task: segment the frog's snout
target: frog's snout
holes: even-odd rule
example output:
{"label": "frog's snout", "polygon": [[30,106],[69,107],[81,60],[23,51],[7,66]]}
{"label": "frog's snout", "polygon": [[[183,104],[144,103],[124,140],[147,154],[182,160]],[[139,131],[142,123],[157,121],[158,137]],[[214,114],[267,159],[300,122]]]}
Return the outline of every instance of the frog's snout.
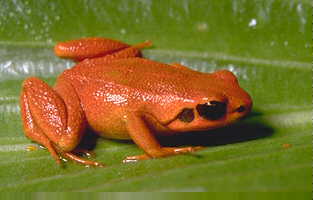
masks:
{"label": "frog's snout", "polygon": [[243,99],[245,100],[239,100],[233,103],[230,103],[227,110],[230,119],[237,119],[241,118],[245,116],[249,113],[251,112],[252,106],[252,100],[249,95],[249,97],[245,98]]}

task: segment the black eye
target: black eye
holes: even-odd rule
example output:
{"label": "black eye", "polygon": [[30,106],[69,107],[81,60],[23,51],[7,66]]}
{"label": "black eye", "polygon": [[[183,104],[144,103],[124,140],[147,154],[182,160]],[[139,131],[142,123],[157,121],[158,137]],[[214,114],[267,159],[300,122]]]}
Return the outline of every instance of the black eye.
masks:
{"label": "black eye", "polygon": [[225,115],[226,113],[226,103],[215,101],[211,101],[208,103],[202,104],[198,104],[196,107],[197,110],[200,116],[206,119],[211,120],[215,120],[219,119]]}
{"label": "black eye", "polygon": [[189,123],[189,122],[193,121],[194,117],[194,114],[193,109],[188,108],[184,108],[186,109],[183,109],[181,113],[178,115],[178,119],[183,122]]}

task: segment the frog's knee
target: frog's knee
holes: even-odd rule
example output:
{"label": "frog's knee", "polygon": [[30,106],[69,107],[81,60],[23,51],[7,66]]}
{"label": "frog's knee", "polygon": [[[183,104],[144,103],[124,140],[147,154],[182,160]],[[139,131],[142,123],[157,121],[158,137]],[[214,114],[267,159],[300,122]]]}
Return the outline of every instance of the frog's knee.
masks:
{"label": "frog's knee", "polygon": [[25,89],[40,85],[44,83],[43,81],[36,77],[30,77],[26,79],[23,81],[22,87]]}
{"label": "frog's knee", "polygon": [[57,140],[57,145],[59,149],[63,152],[70,152],[74,150],[77,146],[80,140],[70,139],[69,140],[65,139],[62,140],[61,138],[58,142]]}

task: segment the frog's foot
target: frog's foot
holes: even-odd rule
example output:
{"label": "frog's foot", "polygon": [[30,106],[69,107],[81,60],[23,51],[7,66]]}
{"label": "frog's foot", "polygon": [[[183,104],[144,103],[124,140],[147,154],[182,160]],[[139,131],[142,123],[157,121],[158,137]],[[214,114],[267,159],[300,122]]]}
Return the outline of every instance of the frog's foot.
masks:
{"label": "frog's foot", "polygon": [[84,165],[87,166],[104,167],[105,167],[105,165],[99,162],[89,160],[82,158],[78,156],[73,153],[69,152],[65,152],[64,154],[63,152],[64,157],[65,157],[71,160]]}
{"label": "frog's foot", "polygon": [[135,162],[139,160],[146,160],[154,158],[166,157],[174,155],[188,153],[197,151],[202,149],[205,147],[200,146],[197,146],[193,147],[164,147],[158,150],[154,151],[153,150],[150,154],[152,155],[145,154],[134,156],[130,156],[126,157],[123,161],[123,163]]}
{"label": "frog's foot", "polygon": [[58,153],[57,148],[56,149],[50,141],[46,146],[49,151],[58,164],[61,164],[61,160],[65,161],[61,158],[63,157],[65,158],[73,161],[86,166],[103,167],[105,167],[105,165],[99,162],[88,160],[76,155],[77,153],[84,154],[88,157],[90,157],[96,155],[92,152],[87,150],[81,149],[76,149],[72,151],[74,152],[59,152]]}

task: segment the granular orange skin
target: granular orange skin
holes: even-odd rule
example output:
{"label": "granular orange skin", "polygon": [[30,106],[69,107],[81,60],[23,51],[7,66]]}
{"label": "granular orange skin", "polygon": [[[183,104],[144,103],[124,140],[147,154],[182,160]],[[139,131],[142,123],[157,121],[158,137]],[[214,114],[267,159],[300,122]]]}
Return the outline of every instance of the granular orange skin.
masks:
{"label": "granular orange skin", "polygon": [[[73,59],[78,62],[73,68],[66,70],[58,77],[55,87],[52,88],[38,78],[32,77],[24,81],[21,96],[21,109],[25,135],[31,139],[45,146],[58,163],[60,163],[60,155],[86,165],[105,166],[100,163],[80,158],[73,153],[81,140],[87,125],[101,136],[116,139],[131,139],[146,153],[142,155],[125,157],[124,162],[149,159],[196,151],[202,147],[162,147],[156,139],[156,135],[169,135],[182,132],[215,129],[229,124],[251,112],[252,102],[251,97],[239,86],[236,76],[229,71],[223,70],[212,73],[197,72],[179,64],[165,64],[147,59],[141,58],[140,49],[151,45],[150,41],[132,46],[114,40],[102,38],[85,38],[77,40],[60,43],[55,46],[55,52],[57,56]],[[198,105],[209,107],[213,101],[225,106],[225,112],[216,119],[211,120],[199,114]],[[192,113],[188,122],[180,117],[185,109]]]}

